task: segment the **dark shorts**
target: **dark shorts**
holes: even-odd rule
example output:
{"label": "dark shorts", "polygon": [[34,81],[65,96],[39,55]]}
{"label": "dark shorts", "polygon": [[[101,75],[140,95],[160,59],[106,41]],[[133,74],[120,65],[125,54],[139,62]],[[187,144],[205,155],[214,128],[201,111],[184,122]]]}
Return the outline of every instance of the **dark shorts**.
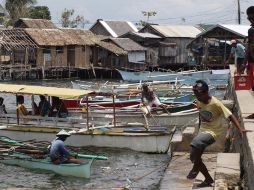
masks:
{"label": "dark shorts", "polygon": [[51,158],[51,161],[56,164],[68,163],[68,161],[69,159],[65,157],[60,157],[62,158]]}
{"label": "dark shorts", "polygon": [[237,62],[236,60],[237,65],[243,65],[244,61],[244,58],[237,58]]}
{"label": "dark shorts", "polygon": [[201,133],[199,134],[192,140],[191,145],[192,146],[199,149],[203,152],[207,146],[208,146],[214,143],[215,141],[214,137],[210,134],[206,133]]}

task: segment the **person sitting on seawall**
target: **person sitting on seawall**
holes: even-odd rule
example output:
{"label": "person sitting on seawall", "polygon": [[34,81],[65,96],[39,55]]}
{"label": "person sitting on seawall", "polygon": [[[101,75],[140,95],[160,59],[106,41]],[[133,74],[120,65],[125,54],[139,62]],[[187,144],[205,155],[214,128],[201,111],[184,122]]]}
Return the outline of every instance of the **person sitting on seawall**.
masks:
{"label": "person sitting on seawall", "polygon": [[[56,116],[60,118],[66,118],[68,115],[68,111],[63,102],[60,98],[56,97],[52,97],[52,101],[51,114],[49,115],[54,116]],[[53,111],[56,109],[56,112]]]}
{"label": "person sitting on seawall", "polygon": [[4,98],[0,97],[0,114],[7,114],[7,113],[4,103],[3,105]]}
{"label": "person sitting on seawall", "polygon": [[238,129],[242,137],[244,132],[247,132],[251,130],[246,130],[240,127],[240,125],[237,119],[218,99],[214,97],[209,95],[209,89],[207,83],[202,80],[197,80],[193,88],[193,92],[197,99],[197,105],[199,110],[200,126],[199,132],[197,136],[193,139],[190,145],[190,159],[193,163],[193,167],[187,176],[188,179],[195,179],[199,172],[200,172],[205,176],[205,180],[200,184],[196,185],[199,187],[203,187],[210,186],[214,182],[212,178],[209,173],[207,168],[203,162],[201,157],[205,149],[210,145],[214,143],[217,138],[221,135],[222,130],[222,114],[226,118],[232,121],[233,123]]}
{"label": "person sitting on seawall", "polygon": [[149,114],[151,110],[153,105],[155,105],[157,107],[161,107],[164,111],[165,113],[169,113],[167,109],[166,110],[166,106],[162,104],[156,95],[153,91],[149,89],[148,85],[145,82],[142,86],[142,91],[141,100],[143,104],[144,106],[145,104],[146,110]]}
{"label": "person sitting on seawall", "polygon": [[54,140],[52,142],[49,148],[49,156],[51,160],[54,164],[72,163],[80,164],[81,162],[81,161],[72,157],[71,156],[69,150],[65,147],[64,142],[70,135],[69,133],[62,129],[59,133],[56,134],[57,138]]}
{"label": "person sitting on seawall", "polygon": [[229,61],[232,57],[234,57],[236,62],[235,61],[236,67],[236,73],[239,75],[243,74],[245,69],[245,63],[244,65],[245,57],[245,47],[240,43],[239,43],[235,40],[231,40],[231,52],[227,61],[226,60],[227,65]]}

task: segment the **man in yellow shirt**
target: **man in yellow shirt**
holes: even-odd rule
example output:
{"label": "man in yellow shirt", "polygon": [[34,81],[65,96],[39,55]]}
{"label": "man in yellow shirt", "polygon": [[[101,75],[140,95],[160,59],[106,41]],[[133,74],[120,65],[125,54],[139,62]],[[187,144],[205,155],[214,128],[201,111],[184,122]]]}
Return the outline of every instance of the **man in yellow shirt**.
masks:
{"label": "man in yellow shirt", "polygon": [[193,167],[187,176],[188,179],[192,179],[196,178],[197,174],[200,172],[205,176],[205,180],[200,184],[199,183],[198,187],[203,187],[210,186],[214,182],[201,158],[202,155],[206,147],[214,143],[219,135],[221,135],[222,129],[222,124],[221,115],[228,119],[232,121],[235,126],[239,129],[241,135],[249,130],[242,129],[237,119],[218,99],[214,97],[209,95],[209,88],[206,82],[202,80],[198,80],[193,87],[193,91],[198,101],[198,108],[200,112],[200,127],[199,134],[192,140],[191,144],[190,155],[190,159],[193,163]]}

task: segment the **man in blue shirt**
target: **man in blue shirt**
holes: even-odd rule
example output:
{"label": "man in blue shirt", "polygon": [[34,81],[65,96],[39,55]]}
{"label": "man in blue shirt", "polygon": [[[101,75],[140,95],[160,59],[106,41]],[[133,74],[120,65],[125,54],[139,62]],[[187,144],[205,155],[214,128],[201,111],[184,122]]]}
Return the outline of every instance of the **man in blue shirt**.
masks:
{"label": "man in blue shirt", "polygon": [[51,160],[54,164],[71,163],[75,163],[79,164],[82,163],[78,160],[72,157],[71,157],[70,153],[66,148],[64,144],[64,142],[70,135],[69,133],[64,130],[62,130],[56,135],[57,137],[56,139],[52,141],[50,148],[50,152],[49,155]]}
{"label": "man in blue shirt", "polygon": [[231,52],[229,57],[227,61],[225,62],[228,63],[228,60],[233,57],[235,58],[236,67],[237,69],[236,71],[238,75],[243,74],[245,67],[244,63],[245,57],[245,47],[241,44],[236,42],[238,41],[235,40],[231,40]]}

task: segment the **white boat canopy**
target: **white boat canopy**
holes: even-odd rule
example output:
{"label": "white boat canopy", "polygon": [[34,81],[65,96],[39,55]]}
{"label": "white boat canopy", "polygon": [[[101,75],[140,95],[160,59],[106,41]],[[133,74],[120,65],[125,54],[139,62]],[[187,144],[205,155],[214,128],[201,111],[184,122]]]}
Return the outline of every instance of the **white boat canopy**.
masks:
{"label": "white boat canopy", "polygon": [[0,84],[0,92],[5,93],[25,94],[38,95],[53,96],[66,99],[70,98],[79,98],[86,95],[94,93],[94,91],[90,90],[82,90],[67,88],[48,87],[44,86],[23,85],[8,84]]}

